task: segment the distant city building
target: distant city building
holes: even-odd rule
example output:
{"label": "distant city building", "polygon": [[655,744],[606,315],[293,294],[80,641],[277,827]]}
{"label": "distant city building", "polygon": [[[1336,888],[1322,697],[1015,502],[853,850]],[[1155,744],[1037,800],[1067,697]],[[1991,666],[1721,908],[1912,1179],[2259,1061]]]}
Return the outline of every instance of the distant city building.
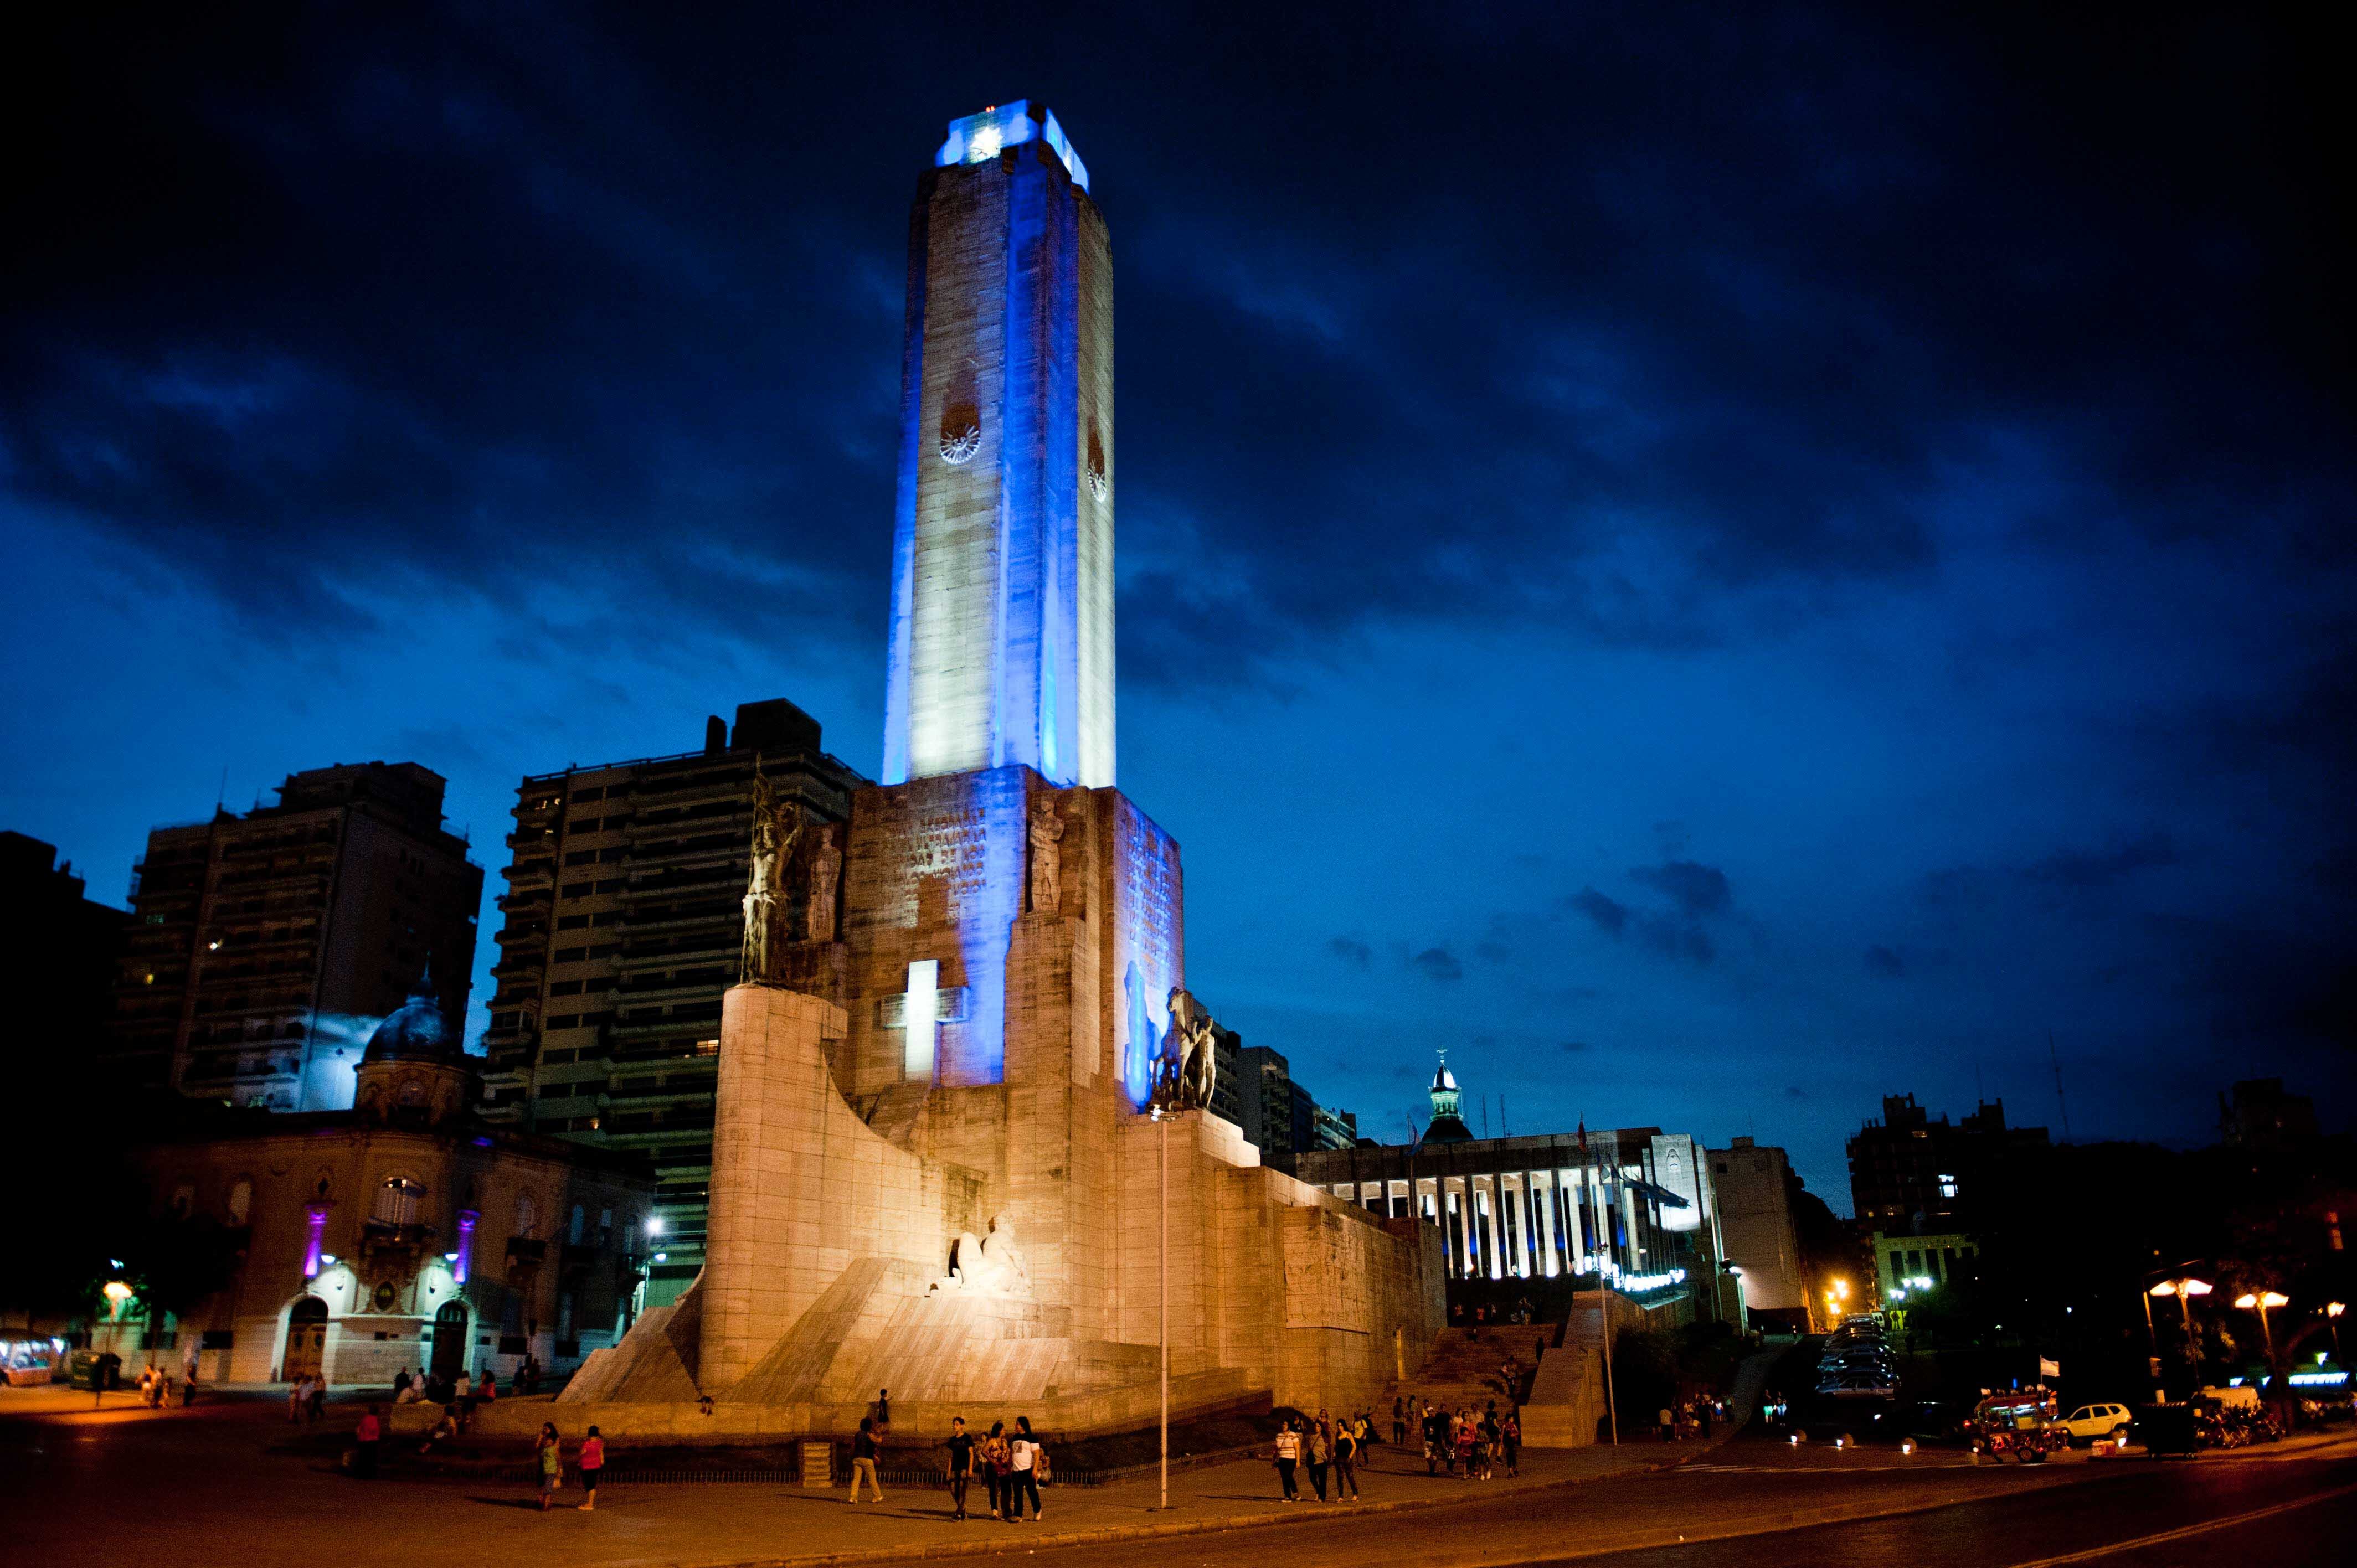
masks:
{"label": "distant city building", "polygon": [[1727,1149],[1707,1152],[1725,1259],[1736,1267],[1744,1308],[1752,1316],[1772,1316],[1799,1329],[1808,1326],[1810,1305],[1806,1278],[1791,1198],[1792,1176],[1784,1149],[1757,1145],[1752,1137],[1735,1137]]}
{"label": "distant city building", "polygon": [[118,973],[114,1017],[100,1071],[114,1091],[175,1088],[188,1095],[283,1112],[350,1109],[360,1053],[375,1025],[402,1005],[414,982],[430,967],[436,994],[451,1017],[464,1017],[484,875],[468,857],[468,843],[443,827],[444,779],[418,764],[372,762],[298,771],[278,787],[279,802],[239,815],[221,809],[209,822],[153,830],[131,888],[133,917]]}
{"label": "distant city building", "polygon": [[1722,1290],[1724,1252],[1710,1173],[1694,1139],[1648,1127],[1492,1138],[1474,1138],[1461,1121],[1458,1080],[1443,1060],[1430,1088],[1432,1120],[1415,1145],[1358,1144],[1297,1155],[1298,1177],[1386,1218],[1417,1217],[1443,1230],[1450,1275],[1456,1281],[1542,1279],[1599,1273],[1629,1294],[1663,1300],[1684,1295],[1704,1316],[1731,1317],[1739,1310],[1733,1292]]}
{"label": "distant city building", "polygon": [[129,1369],[151,1361],[176,1373],[193,1366],[204,1382],[266,1382],[317,1374],[329,1384],[386,1388],[397,1371],[479,1374],[489,1367],[510,1385],[528,1357],[560,1376],[620,1336],[631,1316],[652,1198],[652,1176],[637,1155],[485,1126],[472,1117],[474,1067],[436,996],[421,989],[388,1015],[361,1047],[355,1108],[282,1116],[214,1111],[135,1152],[157,1214],[184,1223],[179,1248],[229,1253],[226,1285],[176,1316],[139,1297],[91,1325],[93,1348],[119,1354]]}
{"label": "distant city building", "polygon": [[1355,1115],[1318,1104],[1311,1091],[1293,1078],[1287,1058],[1271,1047],[1242,1046],[1240,1036],[1223,1029],[1217,1045],[1220,1085],[1215,1088],[1213,1111],[1236,1123],[1246,1141],[1258,1147],[1265,1164],[1291,1172],[1299,1155],[1312,1150],[1351,1147],[1357,1140]]}
{"label": "distant city building", "polygon": [[25,1074],[62,1078],[86,1071],[105,1043],[113,991],[130,914],[84,897],[84,879],[55,862],[55,846],[18,832],[0,831],[0,990],[11,997],[13,1056],[5,1063],[12,1078],[22,1083]]}
{"label": "distant city building", "polygon": [[2238,1081],[2229,1094],[2220,1094],[2221,1142],[2228,1147],[2277,1149],[2312,1141],[2318,1137],[2318,1124],[2312,1098],[2287,1092],[2279,1077]]}
{"label": "distant city building", "polygon": [[822,749],[820,724],[783,699],[739,705],[733,730],[717,716],[708,719],[704,750],[529,776],[519,786],[492,1000],[482,1114],[493,1122],[644,1151],[658,1170],[659,1260],[651,1264],[647,1302],[666,1305],[695,1276],[705,1259],[722,992],[739,978],[755,769],[813,822],[843,821],[853,791],[866,780]]}
{"label": "distant city building", "polygon": [[1905,1307],[1910,1298],[1969,1278],[1976,1273],[1978,1244],[1975,1238],[1959,1232],[1891,1235],[1876,1230],[1871,1237],[1878,1293],[1876,1305],[1887,1310]]}
{"label": "distant city building", "polygon": [[1860,1229],[1922,1232],[1968,1230],[1998,1202],[2001,1175],[2009,1157],[2048,1145],[2046,1128],[2007,1128],[2002,1101],[1987,1101],[1953,1126],[1944,1113],[1935,1120],[1909,1095],[1884,1097],[1882,1121],[1867,1122],[1847,1144],[1854,1211]]}

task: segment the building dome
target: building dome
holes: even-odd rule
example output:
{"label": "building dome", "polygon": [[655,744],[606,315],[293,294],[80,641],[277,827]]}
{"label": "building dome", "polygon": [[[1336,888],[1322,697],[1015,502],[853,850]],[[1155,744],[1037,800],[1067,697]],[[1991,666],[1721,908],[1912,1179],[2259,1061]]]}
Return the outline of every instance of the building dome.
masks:
{"label": "building dome", "polygon": [[447,1061],[460,1056],[460,1046],[450,1029],[439,1000],[433,991],[429,970],[422,973],[406,1002],[380,1024],[369,1040],[361,1059],[363,1064],[399,1061]]}
{"label": "building dome", "polygon": [[1435,1092],[1457,1092],[1459,1085],[1447,1065],[1444,1051],[1430,1089]]}

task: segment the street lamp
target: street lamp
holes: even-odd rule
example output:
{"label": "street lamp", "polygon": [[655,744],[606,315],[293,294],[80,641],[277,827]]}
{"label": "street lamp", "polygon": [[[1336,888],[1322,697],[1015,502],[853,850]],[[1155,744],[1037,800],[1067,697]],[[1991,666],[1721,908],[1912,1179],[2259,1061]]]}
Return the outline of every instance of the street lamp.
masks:
{"label": "street lamp", "polygon": [[[1174,986],[1169,998],[1170,1022],[1155,1070],[1146,1109],[1159,1129],[1159,1202],[1158,1316],[1160,1403],[1159,1434],[1159,1511],[1168,1511],[1168,1142],[1170,1122],[1185,1112],[1208,1109],[1212,1102],[1216,1067],[1211,1019],[1193,1004],[1192,997]],[[1181,997],[1189,1005],[1182,1013]]]}
{"label": "street lamp", "polygon": [[[2189,1275],[2159,1281],[2147,1289],[2145,1303],[2148,1339],[2157,1363],[2158,1358],[2157,1342],[2154,1338],[2150,1303],[2152,1297],[2179,1299],[2190,1359],[2191,1354],[2192,1340],[2190,1303],[2192,1298],[2210,1294],[2214,1287],[2208,1282]],[[2165,1391],[2156,1387],[2156,1402],[2162,1402]]]}
{"label": "street lamp", "polygon": [[2345,1362],[2341,1362],[2341,1351],[2339,1321],[2346,1310],[2346,1304],[2336,1301],[2327,1304],[2324,1309],[2333,1340],[2335,1360],[2345,1366]]}
{"label": "street lamp", "polygon": [[2255,1293],[2246,1293],[2234,1299],[2234,1305],[2244,1310],[2256,1310],[2262,1321],[2263,1336],[2266,1348],[2269,1376],[2273,1376],[2275,1362],[2269,1311],[2288,1304],[2289,1298],[2279,1293],[2270,1290]]}

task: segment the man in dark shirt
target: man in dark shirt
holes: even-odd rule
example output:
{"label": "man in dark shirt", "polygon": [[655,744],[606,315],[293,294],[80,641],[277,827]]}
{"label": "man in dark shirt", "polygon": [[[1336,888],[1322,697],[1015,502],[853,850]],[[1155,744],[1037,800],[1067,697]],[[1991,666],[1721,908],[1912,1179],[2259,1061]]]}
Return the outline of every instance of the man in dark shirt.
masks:
{"label": "man in dark shirt", "polygon": [[966,1496],[974,1467],[974,1439],[966,1433],[963,1418],[952,1418],[952,1434],[943,1445],[949,1452],[949,1480],[955,1520],[967,1520]]}

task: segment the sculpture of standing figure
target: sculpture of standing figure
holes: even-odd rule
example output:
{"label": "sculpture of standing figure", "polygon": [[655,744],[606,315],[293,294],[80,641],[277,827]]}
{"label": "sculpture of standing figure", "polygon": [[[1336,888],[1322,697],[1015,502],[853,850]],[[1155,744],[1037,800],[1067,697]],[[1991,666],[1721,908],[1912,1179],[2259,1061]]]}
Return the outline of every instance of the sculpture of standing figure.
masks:
{"label": "sculpture of standing figure", "polygon": [[1169,1023],[1162,1042],[1162,1053],[1156,1064],[1152,1102],[1167,1112],[1210,1107],[1216,1083],[1216,1022],[1190,992],[1173,986],[1166,1001]]}
{"label": "sculpture of standing figure", "polygon": [[801,809],[795,802],[780,803],[775,788],[761,771],[758,756],[753,786],[750,868],[745,903],[744,934],[740,967],[740,982],[764,984],[772,979],[778,892],[783,884],[783,870],[804,830]]}
{"label": "sculpture of standing figure", "polygon": [[834,939],[836,924],[836,896],[843,859],[835,839],[839,829],[831,824],[819,827],[810,860],[805,935],[811,941],[831,941]]}
{"label": "sculpture of standing figure", "polygon": [[1031,852],[1030,878],[1030,903],[1034,914],[1053,915],[1059,911],[1060,896],[1060,857],[1059,845],[1067,825],[1058,811],[1053,796],[1042,796],[1035,804],[1028,822],[1028,835]]}

